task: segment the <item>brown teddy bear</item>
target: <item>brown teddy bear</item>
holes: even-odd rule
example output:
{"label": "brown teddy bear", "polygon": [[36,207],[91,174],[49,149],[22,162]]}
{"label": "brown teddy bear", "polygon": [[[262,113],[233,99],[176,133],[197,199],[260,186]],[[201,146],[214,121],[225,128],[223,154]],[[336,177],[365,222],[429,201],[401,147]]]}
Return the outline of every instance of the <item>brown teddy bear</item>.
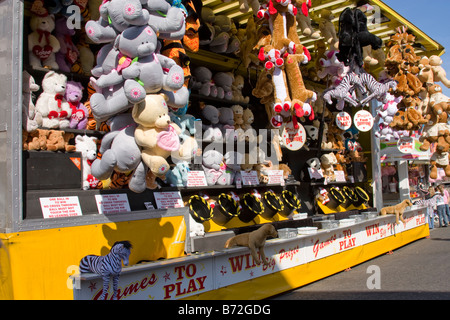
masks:
{"label": "brown teddy bear", "polygon": [[58,150],[69,152],[74,152],[76,149],[75,145],[70,145],[69,140],[73,138],[75,134],[71,133],[67,133],[61,130],[50,130],[47,137],[47,143],[46,141],[47,150],[52,151],[60,151]]}
{"label": "brown teddy bear", "polygon": [[49,132],[49,130],[43,129],[38,129],[28,133],[24,129],[23,132],[23,149],[26,150],[46,150],[47,148],[47,139]]}

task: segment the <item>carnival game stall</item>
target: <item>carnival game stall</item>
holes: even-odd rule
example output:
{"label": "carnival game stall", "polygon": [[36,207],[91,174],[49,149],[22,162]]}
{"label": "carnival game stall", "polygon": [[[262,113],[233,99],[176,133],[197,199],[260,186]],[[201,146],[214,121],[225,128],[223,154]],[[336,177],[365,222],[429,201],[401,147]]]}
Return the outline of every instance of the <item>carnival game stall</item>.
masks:
{"label": "carnival game stall", "polygon": [[[180,1],[92,0],[66,3],[49,0],[29,0],[0,2],[2,44],[3,65],[0,135],[4,151],[0,171],[7,182],[2,186],[0,211],[1,297],[7,299],[261,299],[310,283],[429,235],[424,209],[409,202],[408,161],[425,161],[434,180],[440,172],[450,177],[447,114],[449,99],[443,95],[441,85],[448,83],[440,59],[443,47],[380,1],[329,0],[261,1],[184,0]],[[383,191],[398,195],[389,202],[383,200]],[[413,184],[423,177],[415,170]]]}

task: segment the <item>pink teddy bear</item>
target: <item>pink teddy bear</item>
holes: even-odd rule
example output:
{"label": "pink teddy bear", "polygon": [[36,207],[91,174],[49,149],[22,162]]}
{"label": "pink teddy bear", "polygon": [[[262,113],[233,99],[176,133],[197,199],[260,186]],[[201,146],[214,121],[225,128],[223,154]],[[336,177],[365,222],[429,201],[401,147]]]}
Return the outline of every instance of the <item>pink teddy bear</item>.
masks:
{"label": "pink teddy bear", "polygon": [[68,81],[66,85],[65,98],[69,104],[72,110],[72,115],[70,121],[69,127],[72,129],[78,129],[82,130],[86,129],[88,120],[88,110],[82,102],[81,104],[81,100],[83,96],[83,87],[80,82]]}

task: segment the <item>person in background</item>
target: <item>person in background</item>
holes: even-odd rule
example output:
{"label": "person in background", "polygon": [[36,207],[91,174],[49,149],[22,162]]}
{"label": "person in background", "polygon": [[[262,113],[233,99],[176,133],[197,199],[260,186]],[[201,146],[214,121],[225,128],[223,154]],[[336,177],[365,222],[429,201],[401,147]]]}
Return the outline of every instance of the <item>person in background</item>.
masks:
{"label": "person in background", "polygon": [[447,217],[447,221],[450,222],[450,208],[449,203],[450,199],[450,195],[447,189],[446,190],[443,184],[442,184],[438,186],[438,187],[440,191],[443,195],[446,208],[446,209],[445,213]]}
{"label": "person in background", "polygon": [[439,223],[440,227],[447,227],[448,223],[445,204],[443,192],[442,194],[438,186],[435,188],[436,196],[435,194],[436,199],[436,203],[437,211],[439,218]]}
{"label": "person in background", "polygon": [[436,205],[435,202],[435,194],[434,187],[430,186],[427,190],[423,184],[419,184],[419,189],[420,191],[424,197],[424,199],[421,199],[414,202],[414,205],[422,205],[427,207],[426,212],[426,218],[428,222],[429,228],[430,229],[434,229],[434,214]]}

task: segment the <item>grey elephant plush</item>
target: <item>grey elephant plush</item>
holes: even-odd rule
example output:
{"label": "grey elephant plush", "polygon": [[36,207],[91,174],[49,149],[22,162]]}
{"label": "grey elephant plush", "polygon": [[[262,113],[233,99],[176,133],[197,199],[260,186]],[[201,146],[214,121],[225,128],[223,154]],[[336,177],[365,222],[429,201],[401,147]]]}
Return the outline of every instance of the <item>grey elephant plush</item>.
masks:
{"label": "grey elephant plush", "polygon": [[137,193],[143,192],[146,188],[146,178],[147,168],[141,160],[141,151],[134,138],[134,133],[137,126],[130,113],[118,115],[110,119],[109,123],[111,131],[103,137],[99,151],[102,155],[102,159],[97,159],[92,163],[91,172],[93,176],[100,180],[108,179],[114,171],[125,173],[134,171],[128,185],[131,190]]}
{"label": "grey elephant plush", "polygon": [[140,0],[110,0],[103,3],[99,8],[100,17],[98,21],[91,20],[87,22],[85,27],[86,33],[90,40],[95,43],[106,43],[114,41],[115,37],[132,25],[147,25],[150,15],[147,9],[144,9],[142,3],[146,3],[148,1]]}
{"label": "grey elephant plush", "polygon": [[[96,86],[102,88],[113,86],[113,90],[105,90],[101,93],[96,93],[92,95],[90,101],[93,115],[99,121],[103,121],[114,115],[124,111],[136,104],[142,102],[145,98],[147,94],[157,93],[163,90],[166,92],[176,91],[182,88],[184,83],[184,73],[182,68],[176,64],[174,60],[159,54],[155,53],[158,45],[157,36],[154,30],[149,26],[134,26],[128,28],[117,37],[113,47],[119,51],[118,66],[108,74],[103,74],[99,79],[95,81]],[[115,52],[109,54],[103,55],[105,58],[103,62],[107,66],[102,66],[102,72],[107,71],[110,67],[110,60]]]}

